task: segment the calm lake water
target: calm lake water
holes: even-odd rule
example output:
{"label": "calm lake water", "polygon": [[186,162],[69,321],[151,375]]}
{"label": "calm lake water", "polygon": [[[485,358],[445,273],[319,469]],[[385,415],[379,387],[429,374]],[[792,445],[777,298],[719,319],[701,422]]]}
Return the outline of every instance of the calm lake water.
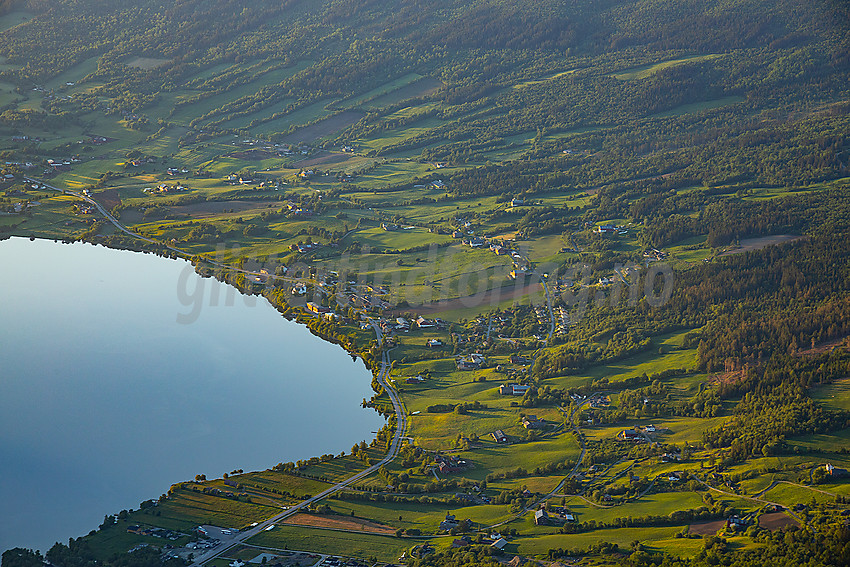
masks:
{"label": "calm lake water", "polygon": [[[138,507],[140,502],[166,492],[170,485],[202,473],[212,478],[235,469],[255,470],[320,454],[345,451],[385,423],[374,411],[360,408],[360,401],[371,396],[370,373],[340,348],[312,336],[307,329],[286,320],[262,298],[246,298],[214,280],[196,277],[186,262],[83,244],[69,245],[15,238],[0,242],[0,542],[0,551],[17,546],[46,550],[55,542],[86,534],[101,523],[105,514]],[[194,313],[188,297],[194,297],[201,308]]]}

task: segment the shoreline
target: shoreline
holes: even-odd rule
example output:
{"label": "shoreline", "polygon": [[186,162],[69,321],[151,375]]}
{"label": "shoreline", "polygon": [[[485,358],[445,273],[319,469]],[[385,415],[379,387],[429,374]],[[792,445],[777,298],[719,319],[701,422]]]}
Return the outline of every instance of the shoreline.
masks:
{"label": "shoreline", "polygon": [[[247,292],[232,283],[227,277],[216,278],[216,280],[237,290],[243,296],[262,295],[280,316],[283,316],[286,320],[307,328],[311,334],[325,342],[337,345],[353,358],[359,358],[372,373],[372,391],[374,395],[380,393],[375,389],[376,381],[382,390],[393,392],[389,395],[397,395],[390,385],[383,381],[384,372],[389,372],[389,364],[383,364],[379,361],[372,363],[360,352],[351,349],[338,338],[321,333],[307,322],[299,319],[293,308],[288,305],[274,301],[274,297],[267,293]],[[403,429],[395,428],[399,432],[395,437],[394,453],[389,458],[354,475],[342,482],[333,490],[317,496],[315,500],[309,503],[316,502],[362,478],[372,473],[392,458],[400,445],[401,433]],[[7,235],[3,240],[15,238],[21,240],[41,240],[47,242],[69,244],[84,243],[95,246],[101,244],[106,248],[122,252],[127,251],[149,254],[150,250],[135,250],[127,248],[121,248],[87,240],[64,241],[50,238],[39,238],[17,235]],[[391,424],[393,420],[406,424],[406,416],[399,401],[397,411],[389,416],[383,414],[384,427]],[[264,470],[262,466],[255,471],[271,470],[274,463],[270,461]],[[170,259],[178,259],[169,255],[154,252],[157,256]],[[197,266],[184,258],[179,259],[193,266],[193,270],[198,273]],[[316,454],[312,451],[302,456],[305,461]],[[383,415],[379,408],[373,407],[374,411],[379,415]],[[11,548],[18,547],[14,542],[10,542]],[[85,531],[79,537],[85,536],[89,532]],[[162,487],[162,492],[166,491],[167,485]],[[185,481],[174,481],[178,484]],[[374,368],[377,367],[377,375]],[[96,529],[95,525],[90,526]],[[105,511],[108,515],[110,511]]]}

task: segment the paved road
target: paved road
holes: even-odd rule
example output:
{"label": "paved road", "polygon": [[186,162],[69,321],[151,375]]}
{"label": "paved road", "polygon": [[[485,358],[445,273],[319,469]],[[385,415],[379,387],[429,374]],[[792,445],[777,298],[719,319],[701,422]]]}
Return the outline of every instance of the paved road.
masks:
{"label": "paved road", "polygon": [[[45,188],[78,198],[96,207],[101,214],[122,233],[145,242],[158,245],[176,253],[187,259],[192,259],[193,255],[183,250],[144,236],[131,230],[122,224],[99,203],[94,199],[79,192],[52,186],[41,180],[29,177],[23,177],[26,182],[41,184]],[[254,276],[271,277],[279,280],[297,283],[316,283],[314,279],[306,278],[294,278],[275,275],[270,276],[261,272],[253,271],[229,265],[204,257],[204,261],[215,266],[232,271]]]}
{"label": "paved road", "polygon": [[[382,355],[382,367],[376,379],[388,394],[392,402],[396,415],[396,430],[388,453],[381,461],[360,472],[353,475],[322,492],[251,528],[234,534],[232,538],[225,540],[220,544],[195,558],[193,565],[200,566],[220,556],[235,545],[240,544],[290,516],[315,503],[345,488],[355,482],[375,472],[382,466],[393,460],[399,451],[407,424],[407,417],[397,393],[387,382],[390,368],[388,352],[384,351]],[[383,343],[380,328],[373,324],[376,329],[379,343]]]}
{"label": "paved road", "polygon": [[[152,239],[143,236],[130,230],[123,225],[116,219],[98,202],[85,194],[67,189],[63,189],[52,186],[41,180],[28,177],[24,177],[24,180],[31,183],[37,183],[47,188],[64,194],[71,195],[87,202],[97,208],[99,212],[119,230],[128,235],[146,242],[156,244],[161,244]],[[184,251],[169,247],[168,248],[183,255],[188,255]]]}

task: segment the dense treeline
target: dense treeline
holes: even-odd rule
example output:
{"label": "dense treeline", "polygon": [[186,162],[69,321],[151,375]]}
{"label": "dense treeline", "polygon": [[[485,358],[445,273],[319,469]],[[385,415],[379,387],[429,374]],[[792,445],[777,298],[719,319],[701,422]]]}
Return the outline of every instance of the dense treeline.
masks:
{"label": "dense treeline", "polygon": [[141,548],[131,553],[116,553],[106,559],[102,558],[91,549],[87,540],[83,538],[71,538],[68,545],[57,543],[43,556],[38,551],[16,548],[5,551],[2,556],[2,567],[43,567],[46,563],[58,567],[93,567],[97,566],[116,567],[179,567],[186,564],[183,560],[168,556],[163,558],[160,549],[150,546]]}

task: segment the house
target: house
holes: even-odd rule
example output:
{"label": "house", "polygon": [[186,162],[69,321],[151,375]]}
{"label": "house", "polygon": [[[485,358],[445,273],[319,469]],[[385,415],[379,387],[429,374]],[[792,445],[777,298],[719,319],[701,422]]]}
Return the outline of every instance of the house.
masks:
{"label": "house", "polygon": [[748,525],[748,521],[736,515],[734,515],[727,519],[726,527],[731,530],[736,531],[741,531],[746,529]]}
{"label": "house", "polygon": [[424,382],[424,378],[420,376],[416,376],[414,377],[408,377],[405,381],[405,383],[410,384],[418,384]]}
{"label": "house", "polygon": [[453,473],[463,471],[467,466],[466,461],[460,460],[452,460],[450,461],[444,461],[440,462],[439,467],[439,472],[445,474]]}
{"label": "house", "polygon": [[459,525],[459,523],[454,515],[447,514],[444,520],[440,524],[439,528],[442,530],[448,531],[455,527]]}
{"label": "house", "polygon": [[428,348],[434,348],[438,347],[443,346],[443,342],[437,339],[431,339],[426,343]]}
{"label": "house", "polygon": [[640,433],[634,430],[623,430],[617,434],[617,439],[627,441],[637,442],[644,440]]}
{"label": "house", "polygon": [[838,468],[829,463],[828,462],[825,466],[826,471],[829,476],[836,478],[840,478],[845,477],[849,474],[847,469]]}
{"label": "house", "polygon": [[507,540],[503,538],[500,538],[491,544],[491,547],[502,551],[507,544]]}
{"label": "house", "polygon": [[617,233],[617,227],[610,225],[600,225],[594,229],[594,233],[602,235],[611,235]]}
{"label": "house", "polygon": [[527,364],[531,362],[531,360],[519,355],[511,355],[510,358],[510,363],[513,364],[523,365]]}
{"label": "house", "polygon": [[438,326],[438,323],[435,321],[426,319],[420,315],[416,320],[417,326],[422,329],[427,328],[433,328]]}
{"label": "house", "polygon": [[508,438],[507,437],[503,432],[502,430],[496,430],[491,434],[494,439],[497,443],[504,443],[508,442]]}
{"label": "house", "polygon": [[529,415],[522,418],[522,423],[524,428],[529,429],[540,429],[544,428],[546,424],[545,420],[538,419],[536,415]]}
{"label": "house", "polygon": [[549,524],[549,517],[545,509],[540,509],[535,512],[534,517],[534,524],[540,526]]}
{"label": "house", "polygon": [[477,370],[481,367],[481,363],[471,359],[463,358],[457,361],[457,369],[464,371],[472,371]]}
{"label": "house", "polygon": [[384,231],[395,231],[399,229],[398,225],[387,223],[383,223],[382,222],[381,227]]}
{"label": "house", "polygon": [[306,305],[306,309],[310,312],[318,314],[330,313],[333,311],[329,308],[325,307],[313,302],[308,302]]}
{"label": "house", "polygon": [[428,186],[429,189],[435,189],[439,190],[445,188],[445,183],[441,180],[438,179],[430,183]]}
{"label": "house", "polygon": [[469,542],[462,538],[459,538],[454,540],[451,545],[453,548],[457,548],[466,547],[470,545]]}
{"label": "house", "polygon": [[522,396],[529,390],[531,386],[527,385],[514,385],[512,391],[512,395],[517,396]]}
{"label": "house", "polygon": [[521,206],[525,204],[524,200],[519,198],[515,198],[511,200],[510,205],[512,207],[516,207]]}
{"label": "house", "polygon": [[511,395],[513,394],[513,390],[514,384],[503,384],[499,386],[499,394],[502,395]]}

